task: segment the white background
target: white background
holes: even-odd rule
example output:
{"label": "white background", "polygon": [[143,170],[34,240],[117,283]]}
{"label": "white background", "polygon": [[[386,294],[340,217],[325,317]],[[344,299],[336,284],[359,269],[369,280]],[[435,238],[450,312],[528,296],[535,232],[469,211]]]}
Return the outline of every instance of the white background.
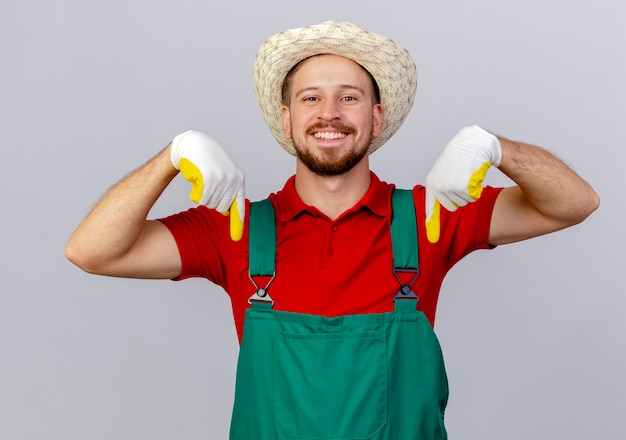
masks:
{"label": "white background", "polygon": [[[453,269],[443,286],[436,327],[446,357],[452,392],[446,421],[452,440],[590,439],[619,440],[626,434],[626,354],[625,331],[623,189],[626,159],[623,131],[626,114],[626,4],[620,0],[436,1],[286,1],[232,2],[141,0],[26,0],[4,3],[0,9],[1,254],[0,305],[0,438],[8,440],[223,439],[227,437],[238,348],[227,295],[203,279],[174,282],[112,279],[84,274],[64,259],[64,246],[72,230],[110,185],[155,154],[178,133],[191,128],[207,132],[224,145],[247,176],[247,196],[255,201],[280,188],[294,170],[294,160],[275,143],[259,114],[252,87],[252,66],[258,46],[275,32],[332,19],[344,19],[397,40],[411,51],[419,70],[418,93],[412,113],[398,134],[372,157],[372,166],[381,178],[405,188],[421,182],[444,144],[463,126],[476,123],[499,134],[542,145],[569,163],[598,190],[603,202],[599,210],[584,224],[543,238],[473,254]],[[179,176],[150,214],[161,216],[190,207],[187,184]],[[494,185],[509,183],[492,169],[487,180]]]}

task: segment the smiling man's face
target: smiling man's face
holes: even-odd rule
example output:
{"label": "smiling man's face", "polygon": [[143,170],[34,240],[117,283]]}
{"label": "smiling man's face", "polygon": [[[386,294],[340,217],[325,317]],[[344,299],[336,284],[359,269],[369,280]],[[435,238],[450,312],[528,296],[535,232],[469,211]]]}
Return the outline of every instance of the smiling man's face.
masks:
{"label": "smiling man's face", "polygon": [[371,140],[379,135],[382,129],[382,107],[375,102],[374,87],[370,76],[361,66],[349,59],[334,55],[318,55],[303,61],[290,79],[288,106],[282,106],[284,136],[293,141],[297,158],[313,172],[319,175],[337,175],[347,172],[360,162],[367,153]]}

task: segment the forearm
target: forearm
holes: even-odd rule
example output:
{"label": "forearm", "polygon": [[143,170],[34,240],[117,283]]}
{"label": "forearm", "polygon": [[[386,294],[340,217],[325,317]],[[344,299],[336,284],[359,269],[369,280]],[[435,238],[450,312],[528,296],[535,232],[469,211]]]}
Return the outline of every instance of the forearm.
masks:
{"label": "forearm", "polygon": [[561,223],[561,228],[581,222],[598,207],[599,201],[598,196],[591,186],[564,163],[549,152],[539,147],[499,137],[502,150],[502,162],[499,169],[516,183],[527,201],[538,213],[555,222]]}
{"label": "forearm", "polygon": [[66,255],[71,261],[88,272],[103,272],[105,267],[115,261],[121,260],[137,241],[145,227],[147,215],[158,198],[178,172],[172,165],[168,146],[149,161],[125,177],[110,189],[93,208],[71,236],[66,248]]}

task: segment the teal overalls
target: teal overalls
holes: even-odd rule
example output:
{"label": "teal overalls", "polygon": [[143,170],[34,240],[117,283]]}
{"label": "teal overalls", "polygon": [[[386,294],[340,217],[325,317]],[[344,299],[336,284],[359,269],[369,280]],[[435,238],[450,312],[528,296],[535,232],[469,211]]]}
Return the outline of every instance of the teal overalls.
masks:
{"label": "teal overalls", "polygon": [[[395,189],[392,200],[393,212],[391,230],[394,259],[393,269],[400,284],[400,291],[388,301],[395,301],[394,312],[328,317],[273,310],[273,301],[268,291],[269,283],[250,298],[251,306],[246,312],[238,365],[235,398],[230,435],[230,440],[363,440],[436,440],[447,439],[443,418],[448,396],[448,383],[440,346],[431,326],[424,314],[416,309],[417,297],[410,287],[418,276],[417,238],[415,213],[411,191]],[[261,275],[274,277],[276,232],[273,208],[269,200],[252,203],[250,217],[250,278]],[[400,271],[413,271],[415,276],[409,285],[403,285],[396,273]]]}

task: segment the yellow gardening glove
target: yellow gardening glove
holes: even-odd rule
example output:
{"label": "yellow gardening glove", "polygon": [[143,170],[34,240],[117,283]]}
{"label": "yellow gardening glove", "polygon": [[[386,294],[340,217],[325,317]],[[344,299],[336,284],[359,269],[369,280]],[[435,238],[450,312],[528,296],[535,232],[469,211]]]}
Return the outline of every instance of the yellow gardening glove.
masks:
{"label": "yellow gardening glove", "polygon": [[460,207],[476,200],[480,197],[483,189],[483,182],[490,166],[499,166],[501,162],[502,152],[498,138],[479,127],[475,125],[461,130],[448,144],[433,166],[426,179],[426,223],[427,237],[431,243],[437,243],[440,237],[440,211],[441,205],[449,211],[453,211]]}
{"label": "yellow gardening glove", "polygon": [[236,241],[242,238],[245,213],[245,183],[243,174],[222,147],[214,140],[203,133],[195,131],[188,131],[175,137],[172,142],[171,151],[171,159],[175,168],[180,170],[184,178],[192,184],[190,195],[191,200],[199,204],[203,204],[226,215],[230,215],[230,234],[232,239]]}

